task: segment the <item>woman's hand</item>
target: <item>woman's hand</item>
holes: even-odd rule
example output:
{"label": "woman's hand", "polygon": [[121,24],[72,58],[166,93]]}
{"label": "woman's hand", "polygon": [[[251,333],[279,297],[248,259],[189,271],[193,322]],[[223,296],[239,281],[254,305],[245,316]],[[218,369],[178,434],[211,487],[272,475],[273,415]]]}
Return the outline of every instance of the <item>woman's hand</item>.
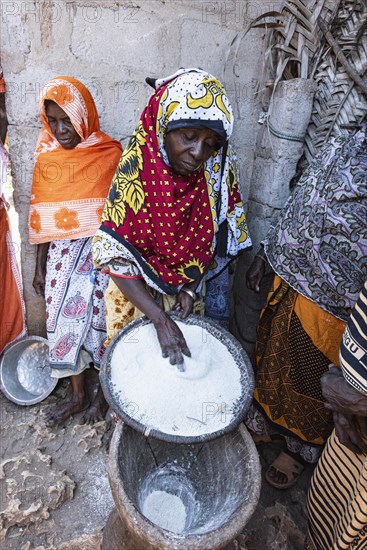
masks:
{"label": "woman's hand", "polygon": [[152,322],[156,330],[158,339],[162,350],[163,357],[169,357],[170,363],[179,365],[183,364],[183,355],[190,357],[191,354],[181,331],[178,326],[162,309],[147,290],[144,281],[127,278],[121,278],[111,275],[112,279],[120,290],[130,302],[140,309]]}
{"label": "woman's hand", "polygon": [[38,270],[36,270],[32,285],[37,295],[41,297],[45,297],[45,287],[46,271]]}
{"label": "woman's hand", "polygon": [[365,417],[367,417],[367,396],[357,390],[344,379],[341,369],[336,367],[332,367],[329,372],[325,373],[321,378],[321,386],[323,395],[326,400],[325,406],[328,410],[335,411],[344,415],[355,415]]}
{"label": "woman's hand", "polygon": [[176,298],[176,302],[172,309],[177,312],[180,319],[186,319],[193,311],[194,299],[187,293],[183,291],[180,291]]}
{"label": "woman's hand", "polygon": [[342,444],[355,453],[363,453],[367,454],[367,447],[365,439],[367,436],[367,397],[351,386],[344,378],[341,369],[334,366],[321,377],[321,386],[323,395],[326,400],[325,407],[329,410],[333,412],[333,416],[336,434]]}
{"label": "woman's hand", "polygon": [[338,412],[334,412],[333,416],[335,427],[335,432],[341,443],[353,452],[358,454],[362,453],[367,454],[367,447],[366,442],[363,436],[366,437],[366,425],[364,421],[361,426],[360,421],[357,417],[353,416],[344,415]]}
{"label": "woman's hand", "polygon": [[33,287],[35,290],[37,295],[41,297],[45,297],[45,284],[47,267],[47,258],[49,246],[50,243],[42,243],[37,246],[37,253],[35,275],[33,281]]}
{"label": "woman's hand", "polygon": [[266,267],[266,261],[265,256],[263,251],[260,251],[254,258],[254,259],[246,274],[246,284],[249,289],[257,293],[260,293],[261,283],[265,273]]}
{"label": "woman's hand", "polygon": [[184,362],[183,354],[191,358],[191,354],[184,337],[178,326],[167,314],[162,311],[158,318],[153,321],[157,334],[158,339],[162,350],[162,356],[166,358],[169,357],[170,363],[173,365],[182,365]]}

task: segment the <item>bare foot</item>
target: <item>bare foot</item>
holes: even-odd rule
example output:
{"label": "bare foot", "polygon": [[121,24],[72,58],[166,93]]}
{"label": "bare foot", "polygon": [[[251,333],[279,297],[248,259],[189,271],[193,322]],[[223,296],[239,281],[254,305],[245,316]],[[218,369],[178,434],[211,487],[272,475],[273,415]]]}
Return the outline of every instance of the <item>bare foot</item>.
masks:
{"label": "bare foot", "polygon": [[82,411],[86,409],[89,405],[89,400],[86,396],[80,400],[73,400],[66,403],[56,405],[52,407],[49,407],[45,414],[46,426],[51,427],[55,425],[63,422],[68,419],[72,415]]}
{"label": "bare foot", "polygon": [[109,406],[104,396],[101,386],[99,385],[96,396],[91,406],[87,410],[80,420],[80,424],[92,424],[105,419],[106,414],[108,410]]}

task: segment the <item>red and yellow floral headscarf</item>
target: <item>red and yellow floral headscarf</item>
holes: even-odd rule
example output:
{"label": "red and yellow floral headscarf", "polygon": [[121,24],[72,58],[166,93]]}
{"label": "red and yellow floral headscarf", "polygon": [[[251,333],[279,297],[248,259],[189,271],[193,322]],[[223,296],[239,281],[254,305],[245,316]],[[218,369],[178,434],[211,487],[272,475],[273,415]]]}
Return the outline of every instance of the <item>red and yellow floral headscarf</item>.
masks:
{"label": "red and yellow floral headscarf", "polygon": [[[157,90],[151,98],[141,117],[132,139],[122,157],[108,196],[102,218],[102,225],[94,240],[94,257],[96,265],[105,267],[116,255],[135,264],[148,284],[168,293],[173,293],[182,284],[201,278],[215,256],[218,228],[224,222],[226,226],[225,259],[215,258],[216,271],[222,268],[229,256],[235,257],[241,249],[251,245],[237,181],[237,175],[231,147],[215,152],[202,169],[186,177],[177,175],[170,169],[164,148],[164,134],[172,121],[177,128],[184,121],[195,124],[199,121],[219,123],[228,139],[232,131],[233,123],[232,111],[222,84],[212,76],[198,69],[182,70],[165,80],[156,81]],[[117,252],[113,250],[105,235],[117,240]]]}
{"label": "red and yellow floral headscarf", "polygon": [[[40,101],[40,115],[43,126],[38,141],[35,153],[35,165],[33,178],[29,220],[29,239],[32,244],[62,239],[75,239],[92,236],[98,228],[106,197],[122,152],[121,144],[104,133],[100,129],[98,114],[93,98],[87,88],[78,80],[63,76],[50,80],[44,88]],[[64,149],[57,141],[50,128],[45,111],[45,100],[52,100],[68,115],[74,128],[81,138],[81,142],[73,149]]]}

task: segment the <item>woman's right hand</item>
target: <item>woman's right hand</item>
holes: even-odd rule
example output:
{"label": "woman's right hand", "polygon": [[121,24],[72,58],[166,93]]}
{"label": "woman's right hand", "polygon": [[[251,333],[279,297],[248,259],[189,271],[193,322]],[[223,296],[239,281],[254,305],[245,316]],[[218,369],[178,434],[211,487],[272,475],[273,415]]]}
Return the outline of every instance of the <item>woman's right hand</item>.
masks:
{"label": "woman's right hand", "polygon": [[335,432],[340,442],[353,452],[357,454],[364,453],[362,454],[367,454],[366,436],[366,425],[362,421],[364,417],[350,416],[334,411],[333,413],[333,417],[335,428]]}
{"label": "woman's right hand", "polygon": [[35,274],[32,285],[37,295],[41,297],[45,297],[45,286],[46,272],[40,269],[37,269],[35,273]]}
{"label": "woman's right hand", "polygon": [[260,293],[261,286],[261,282],[264,276],[266,267],[266,260],[261,256],[256,255],[251,265],[247,271],[246,276],[246,284],[249,289],[257,293]]}
{"label": "woman's right hand", "polygon": [[132,303],[150,319],[156,330],[158,339],[162,350],[162,354],[165,358],[169,357],[171,365],[182,365],[184,361],[183,355],[190,357],[191,354],[184,337],[177,324],[164,311],[147,290],[145,284],[142,280],[118,277],[111,275],[112,279],[128,301]]}
{"label": "woman's right hand", "polygon": [[341,368],[333,366],[330,370],[322,375],[321,380],[321,385],[322,393],[326,401],[325,408],[331,411],[335,411],[344,415],[355,415],[363,417],[367,417],[367,396],[356,389],[344,379]]}
{"label": "woman's right hand", "polygon": [[157,335],[162,351],[162,356],[166,358],[169,357],[170,363],[173,365],[182,365],[184,362],[183,354],[191,358],[191,354],[184,337],[179,327],[166,313],[162,311],[158,318],[153,320]]}

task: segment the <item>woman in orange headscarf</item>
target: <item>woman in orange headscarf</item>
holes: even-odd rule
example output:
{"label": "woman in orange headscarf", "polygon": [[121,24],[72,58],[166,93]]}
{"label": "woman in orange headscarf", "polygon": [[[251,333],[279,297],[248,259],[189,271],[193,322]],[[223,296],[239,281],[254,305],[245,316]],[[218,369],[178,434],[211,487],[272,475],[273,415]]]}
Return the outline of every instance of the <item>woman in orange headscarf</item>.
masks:
{"label": "woman in orange headscarf", "polygon": [[[91,253],[92,237],[98,228],[108,190],[122,151],[120,143],[100,131],[98,114],[91,94],[81,82],[69,77],[58,77],[49,81],[43,91],[40,101],[40,114],[43,125],[36,148],[29,222],[30,243],[38,245],[36,270],[33,285],[38,295],[44,296],[46,300],[47,333],[50,346],[50,360],[53,376],[57,378],[71,376],[72,386],[72,398],[70,402],[50,409],[47,415],[47,423],[51,425],[63,421],[71,415],[87,408],[89,403],[85,382],[85,370],[91,362],[98,368],[103,354],[106,335],[104,295],[108,277],[93,270]],[[100,387],[96,398],[84,417],[86,421],[100,420],[107,407]]]}

